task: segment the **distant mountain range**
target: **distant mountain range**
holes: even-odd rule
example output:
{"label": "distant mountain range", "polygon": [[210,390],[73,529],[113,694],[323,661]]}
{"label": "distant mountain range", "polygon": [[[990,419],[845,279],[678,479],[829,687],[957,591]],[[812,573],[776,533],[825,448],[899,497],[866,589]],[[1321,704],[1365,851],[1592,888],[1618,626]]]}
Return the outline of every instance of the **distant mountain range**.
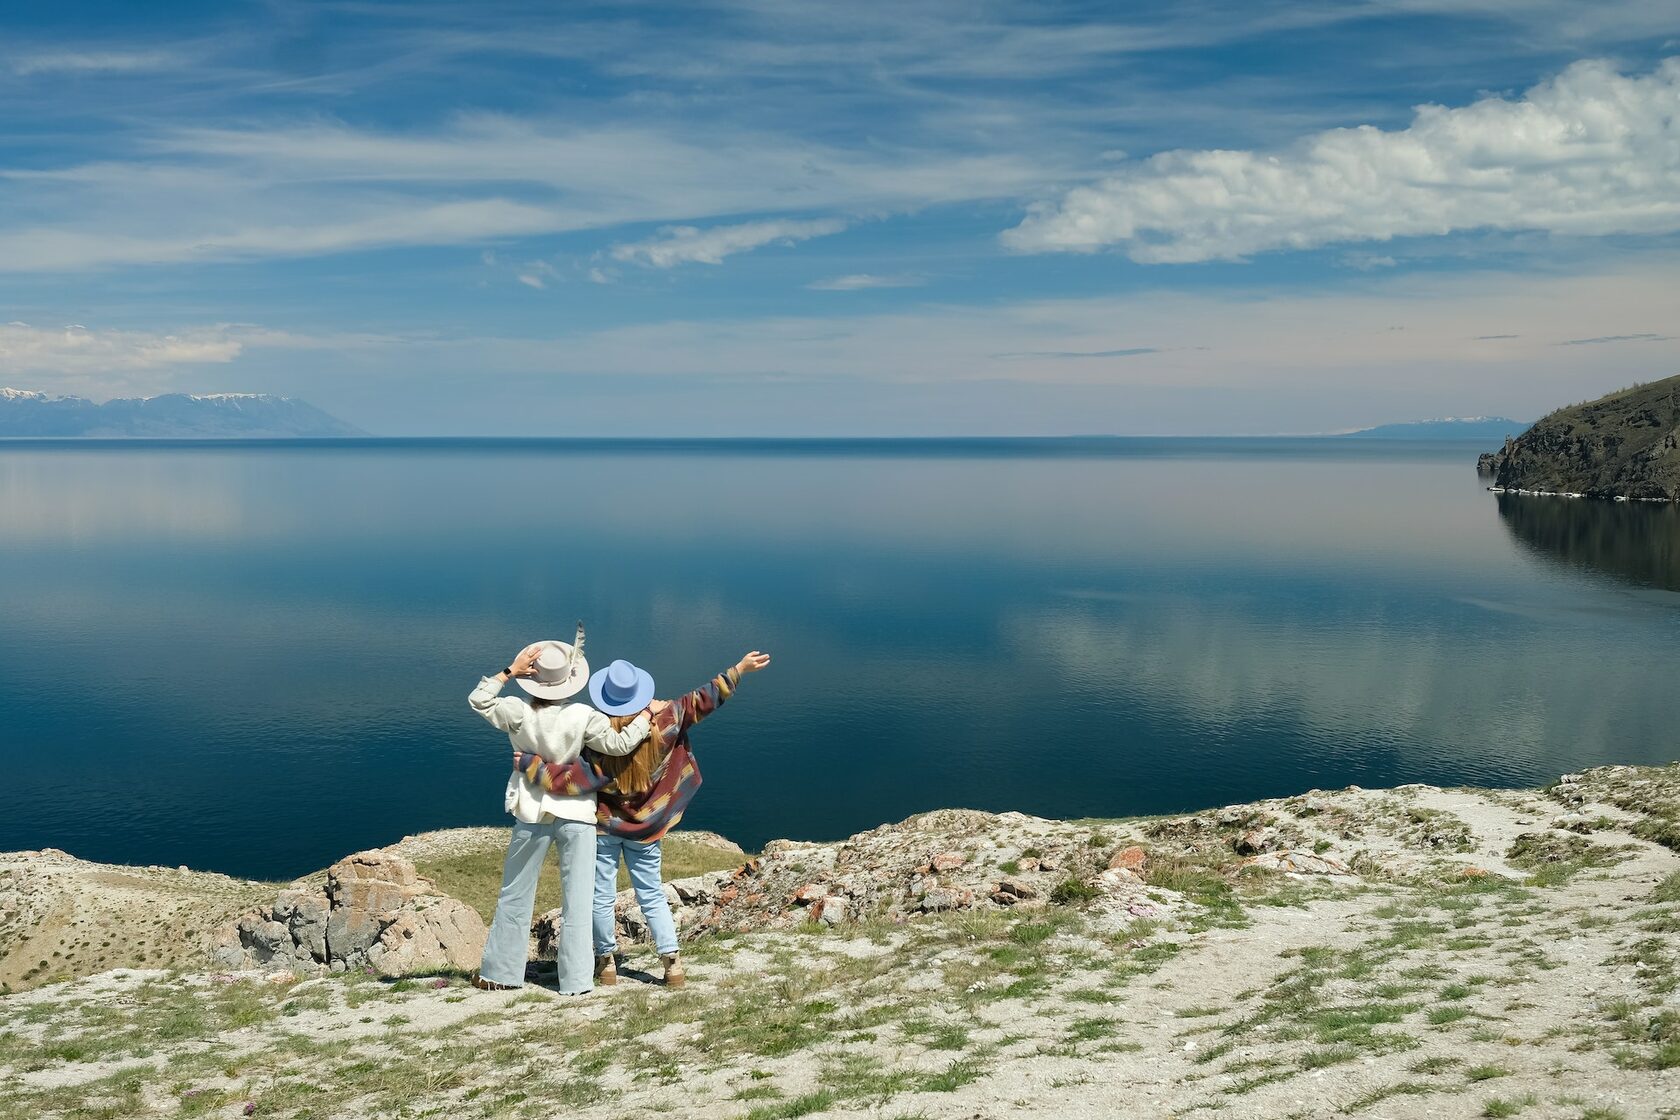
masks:
{"label": "distant mountain range", "polygon": [[1484,442],[1517,435],[1528,429],[1529,423],[1501,417],[1451,417],[1414,422],[1387,424],[1342,434],[1343,438],[1384,439],[1463,439]]}
{"label": "distant mountain range", "polygon": [[268,394],[170,394],[141,398],[118,398],[99,404],[85,398],[6,388],[0,390],[0,437],[305,438],[361,436],[367,434],[302,401]]}
{"label": "distant mountain range", "polygon": [[1482,456],[1478,467],[1494,475],[1496,485],[1505,489],[1611,498],[1634,498],[1680,501],[1680,374],[1665,379],[1625,389],[1590,402],[1563,408],[1547,415],[1499,450]]}

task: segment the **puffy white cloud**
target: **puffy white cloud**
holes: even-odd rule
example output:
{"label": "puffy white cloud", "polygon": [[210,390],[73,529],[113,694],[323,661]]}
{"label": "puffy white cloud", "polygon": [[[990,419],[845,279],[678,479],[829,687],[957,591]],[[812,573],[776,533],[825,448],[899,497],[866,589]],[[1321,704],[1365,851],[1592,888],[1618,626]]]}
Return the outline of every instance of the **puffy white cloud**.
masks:
{"label": "puffy white cloud", "polygon": [[1002,236],[1006,246],[1022,252],[1093,251],[1116,245],[1137,262],[1154,263],[1236,259],[1258,252],[1474,230],[1537,230],[1572,236],[1680,231],[1680,59],[1671,58],[1644,76],[1625,76],[1607,61],[1581,61],[1513,101],[1492,96],[1461,108],[1422,105],[1407,129],[1387,132],[1370,126],[1325,130],[1280,153],[1210,150],[1163,152],[1093,185],[1071,189],[1059,201],[1036,204],[1022,223]]}
{"label": "puffy white cloud", "polygon": [[694,226],[673,226],[662,229],[654,239],[612,246],[610,253],[615,260],[669,269],[686,263],[720,264],[726,256],[755,249],[773,243],[788,245],[812,238],[839,233],[846,228],[845,222],[835,219],[804,220],[769,220],[702,229]]}
{"label": "puffy white cloud", "polygon": [[911,274],[881,275],[862,273],[844,275],[815,281],[805,286],[810,290],[829,291],[849,291],[869,289],[917,287],[926,283],[926,277]]}

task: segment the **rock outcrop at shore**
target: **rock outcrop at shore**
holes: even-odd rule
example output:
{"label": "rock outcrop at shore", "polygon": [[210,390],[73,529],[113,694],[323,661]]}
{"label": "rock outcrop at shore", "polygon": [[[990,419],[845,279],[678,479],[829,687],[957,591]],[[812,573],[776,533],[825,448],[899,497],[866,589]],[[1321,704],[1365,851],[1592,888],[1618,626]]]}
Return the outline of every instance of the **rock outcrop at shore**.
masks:
{"label": "rock outcrop at shore", "polygon": [[1680,501],[1680,379],[1677,375],[1553,412],[1497,452],[1481,456],[1477,466],[1501,489],[1607,498]]}
{"label": "rock outcrop at shore", "polygon": [[[1018,814],[943,809],[878,827],[835,844],[776,841],[738,868],[668,882],[665,890],[683,940],[711,934],[876,922],[897,925],[928,915],[957,912],[1029,911],[1068,904],[1086,907],[1097,927],[1119,934],[1139,920],[1170,921],[1187,906],[1186,897],[1174,887],[1186,866],[1220,866],[1231,876],[1274,873],[1305,878],[1351,878],[1352,871],[1316,830],[1300,828],[1289,808],[1278,806],[1213,812],[1154,822],[1141,829],[1122,826],[1106,829]],[[630,890],[616,899],[619,940],[626,945],[647,941],[648,932]],[[533,957],[552,957],[561,914],[557,909],[537,918]]]}
{"label": "rock outcrop at shore", "polygon": [[321,889],[283,889],[271,906],[251,911],[217,931],[211,953],[212,962],[222,968],[243,969],[343,970],[369,968],[382,975],[397,976],[444,969],[476,967],[488,932],[480,916],[462,902],[436,892],[431,882],[418,876],[412,861],[375,849],[350,855],[329,868]]}

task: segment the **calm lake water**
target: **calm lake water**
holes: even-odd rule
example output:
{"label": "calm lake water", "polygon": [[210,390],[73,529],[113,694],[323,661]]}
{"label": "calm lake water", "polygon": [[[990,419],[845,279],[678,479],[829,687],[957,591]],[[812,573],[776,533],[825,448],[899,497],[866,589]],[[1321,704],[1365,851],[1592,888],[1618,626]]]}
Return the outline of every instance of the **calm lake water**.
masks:
{"label": "calm lake water", "polygon": [[1680,522],[1673,508],[1489,495],[1475,474],[1473,446],[1330,441],[1133,440],[879,444],[438,442],[0,445],[0,849],[58,846],[86,858],[285,878],[422,829],[500,822],[507,742],[468,710],[466,693],[525,643],[588,624],[593,665],[624,655],[650,668],[664,696],[696,685],[755,646],[776,659],[694,736],[706,781],[687,822],[757,846],[771,837],[833,838],[932,807],[963,806],[1061,816],[1159,813],[1353,783],[1536,784],[1586,764],[1673,760],[1680,717]]}

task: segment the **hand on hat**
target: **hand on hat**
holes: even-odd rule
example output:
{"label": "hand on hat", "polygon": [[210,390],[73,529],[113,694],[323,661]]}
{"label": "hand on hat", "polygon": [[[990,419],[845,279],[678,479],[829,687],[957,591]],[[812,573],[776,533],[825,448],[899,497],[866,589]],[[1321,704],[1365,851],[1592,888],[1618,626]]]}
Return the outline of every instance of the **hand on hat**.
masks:
{"label": "hand on hat", "polygon": [[756,650],[748,653],[739,661],[736,667],[741,674],[753,673],[766,668],[770,663],[771,657],[767,654]]}
{"label": "hand on hat", "polygon": [[542,650],[541,642],[528,646],[519,653],[509,666],[511,677],[533,676],[535,663]]}

